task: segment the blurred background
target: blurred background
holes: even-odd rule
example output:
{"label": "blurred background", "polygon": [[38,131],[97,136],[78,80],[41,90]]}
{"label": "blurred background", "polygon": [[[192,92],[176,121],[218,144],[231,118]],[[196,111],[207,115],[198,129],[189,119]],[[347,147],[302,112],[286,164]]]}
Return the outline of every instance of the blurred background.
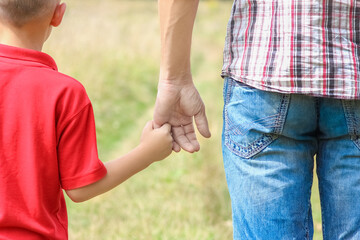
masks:
{"label": "blurred background", "polygon": [[[194,154],[182,153],[173,153],[168,159],[154,164],[147,169],[110,192],[84,203],[76,204],[67,199],[69,218],[69,238],[75,240],[106,240],[110,239],[137,240],[223,240],[232,239],[231,207],[223,167],[221,152],[222,106],[222,80],[220,76],[222,61],[222,53],[227,23],[230,13],[232,1],[223,1],[209,0],[201,1],[194,29],[192,53],[192,70],[195,83],[205,103],[212,135],[212,139],[204,139],[199,136],[201,151]],[[151,117],[156,97],[159,69],[160,43],[157,10],[157,1],[87,0],[72,0],[67,2],[67,13],[61,26],[55,30],[43,49],[56,60],[60,71],[76,78],[85,86],[94,107],[100,158],[105,162],[117,158],[138,144],[142,128]],[[312,199],[315,225],[315,239],[321,239],[321,220],[316,182]]]}

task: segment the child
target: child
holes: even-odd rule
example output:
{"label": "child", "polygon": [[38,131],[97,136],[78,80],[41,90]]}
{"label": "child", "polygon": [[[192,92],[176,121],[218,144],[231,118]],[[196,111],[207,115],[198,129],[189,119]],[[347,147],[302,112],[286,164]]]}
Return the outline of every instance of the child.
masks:
{"label": "child", "polygon": [[57,72],[56,64],[51,57],[41,51],[43,44],[50,34],[51,28],[60,25],[67,5],[57,0],[0,0],[0,148],[0,239],[67,239],[67,214],[62,188],[74,202],[81,202],[112,189],[136,173],[144,169],[154,162],[166,158],[172,151],[172,138],[170,132],[170,125],[166,124],[158,129],[153,129],[152,122],[148,122],[143,131],[140,144],[126,155],[114,161],[103,164],[98,158],[94,120],[92,106],[82,85],[72,78]]}

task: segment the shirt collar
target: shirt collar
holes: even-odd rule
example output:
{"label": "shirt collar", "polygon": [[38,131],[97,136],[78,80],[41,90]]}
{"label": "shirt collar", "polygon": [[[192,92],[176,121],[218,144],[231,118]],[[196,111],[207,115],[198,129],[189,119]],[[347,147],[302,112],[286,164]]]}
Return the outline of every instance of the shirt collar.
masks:
{"label": "shirt collar", "polygon": [[30,65],[33,65],[34,63],[43,65],[56,71],[58,71],[57,65],[56,64],[53,58],[47,54],[42,52],[30,49],[20,48],[6,45],[0,44],[0,58],[4,58],[21,61],[26,62]]}

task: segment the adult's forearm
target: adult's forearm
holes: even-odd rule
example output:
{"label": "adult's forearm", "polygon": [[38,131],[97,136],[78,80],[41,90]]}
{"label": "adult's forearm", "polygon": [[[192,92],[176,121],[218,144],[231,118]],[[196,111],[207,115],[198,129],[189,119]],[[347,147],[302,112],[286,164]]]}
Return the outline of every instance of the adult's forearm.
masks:
{"label": "adult's forearm", "polygon": [[194,23],[199,2],[199,0],[158,0],[160,21],[161,41],[161,57],[160,76],[160,80],[165,81],[169,81],[182,83],[191,79],[190,55],[191,49],[191,42]]}

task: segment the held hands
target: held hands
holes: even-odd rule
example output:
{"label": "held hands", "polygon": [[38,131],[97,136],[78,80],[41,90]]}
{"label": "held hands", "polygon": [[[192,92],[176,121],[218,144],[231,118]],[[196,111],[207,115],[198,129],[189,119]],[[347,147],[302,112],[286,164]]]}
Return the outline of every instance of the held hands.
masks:
{"label": "held hands", "polygon": [[104,164],[107,170],[107,175],[98,181],[94,183],[76,189],[66,190],[66,192],[71,199],[76,202],[81,202],[108,191],[117,186],[135,174],[152,164],[153,162],[161,160],[168,156],[172,151],[172,144],[173,140],[170,133],[171,132],[171,128],[169,124],[165,124],[157,129],[153,129],[153,122],[149,121],[144,128],[141,138],[141,141],[137,148],[136,148],[119,158],[115,160],[107,162]]}
{"label": "held hands", "polygon": [[201,135],[208,138],[212,135],[209,130],[207,118],[205,112],[205,106],[199,94],[192,81],[177,85],[176,83],[169,83],[165,81],[159,81],[158,92],[155,106],[154,115],[154,122],[156,128],[168,122],[171,126],[172,135],[174,139],[173,146],[174,151],[178,152],[182,149],[191,153],[198,151],[200,148],[199,142],[197,140],[193,122],[193,118],[195,119],[195,123]]}
{"label": "held hands", "polygon": [[173,139],[171,135],[171,128],[170,124],[163,124],[160,128],[154,129],[153,125],[153,121],[149,121],[144,128],[142,133],[140,146],[141,146],[143,150],[147,152],[147,156],[152,162],[159,161],[165,158],[171,154],[172,150],[172,145]]}

